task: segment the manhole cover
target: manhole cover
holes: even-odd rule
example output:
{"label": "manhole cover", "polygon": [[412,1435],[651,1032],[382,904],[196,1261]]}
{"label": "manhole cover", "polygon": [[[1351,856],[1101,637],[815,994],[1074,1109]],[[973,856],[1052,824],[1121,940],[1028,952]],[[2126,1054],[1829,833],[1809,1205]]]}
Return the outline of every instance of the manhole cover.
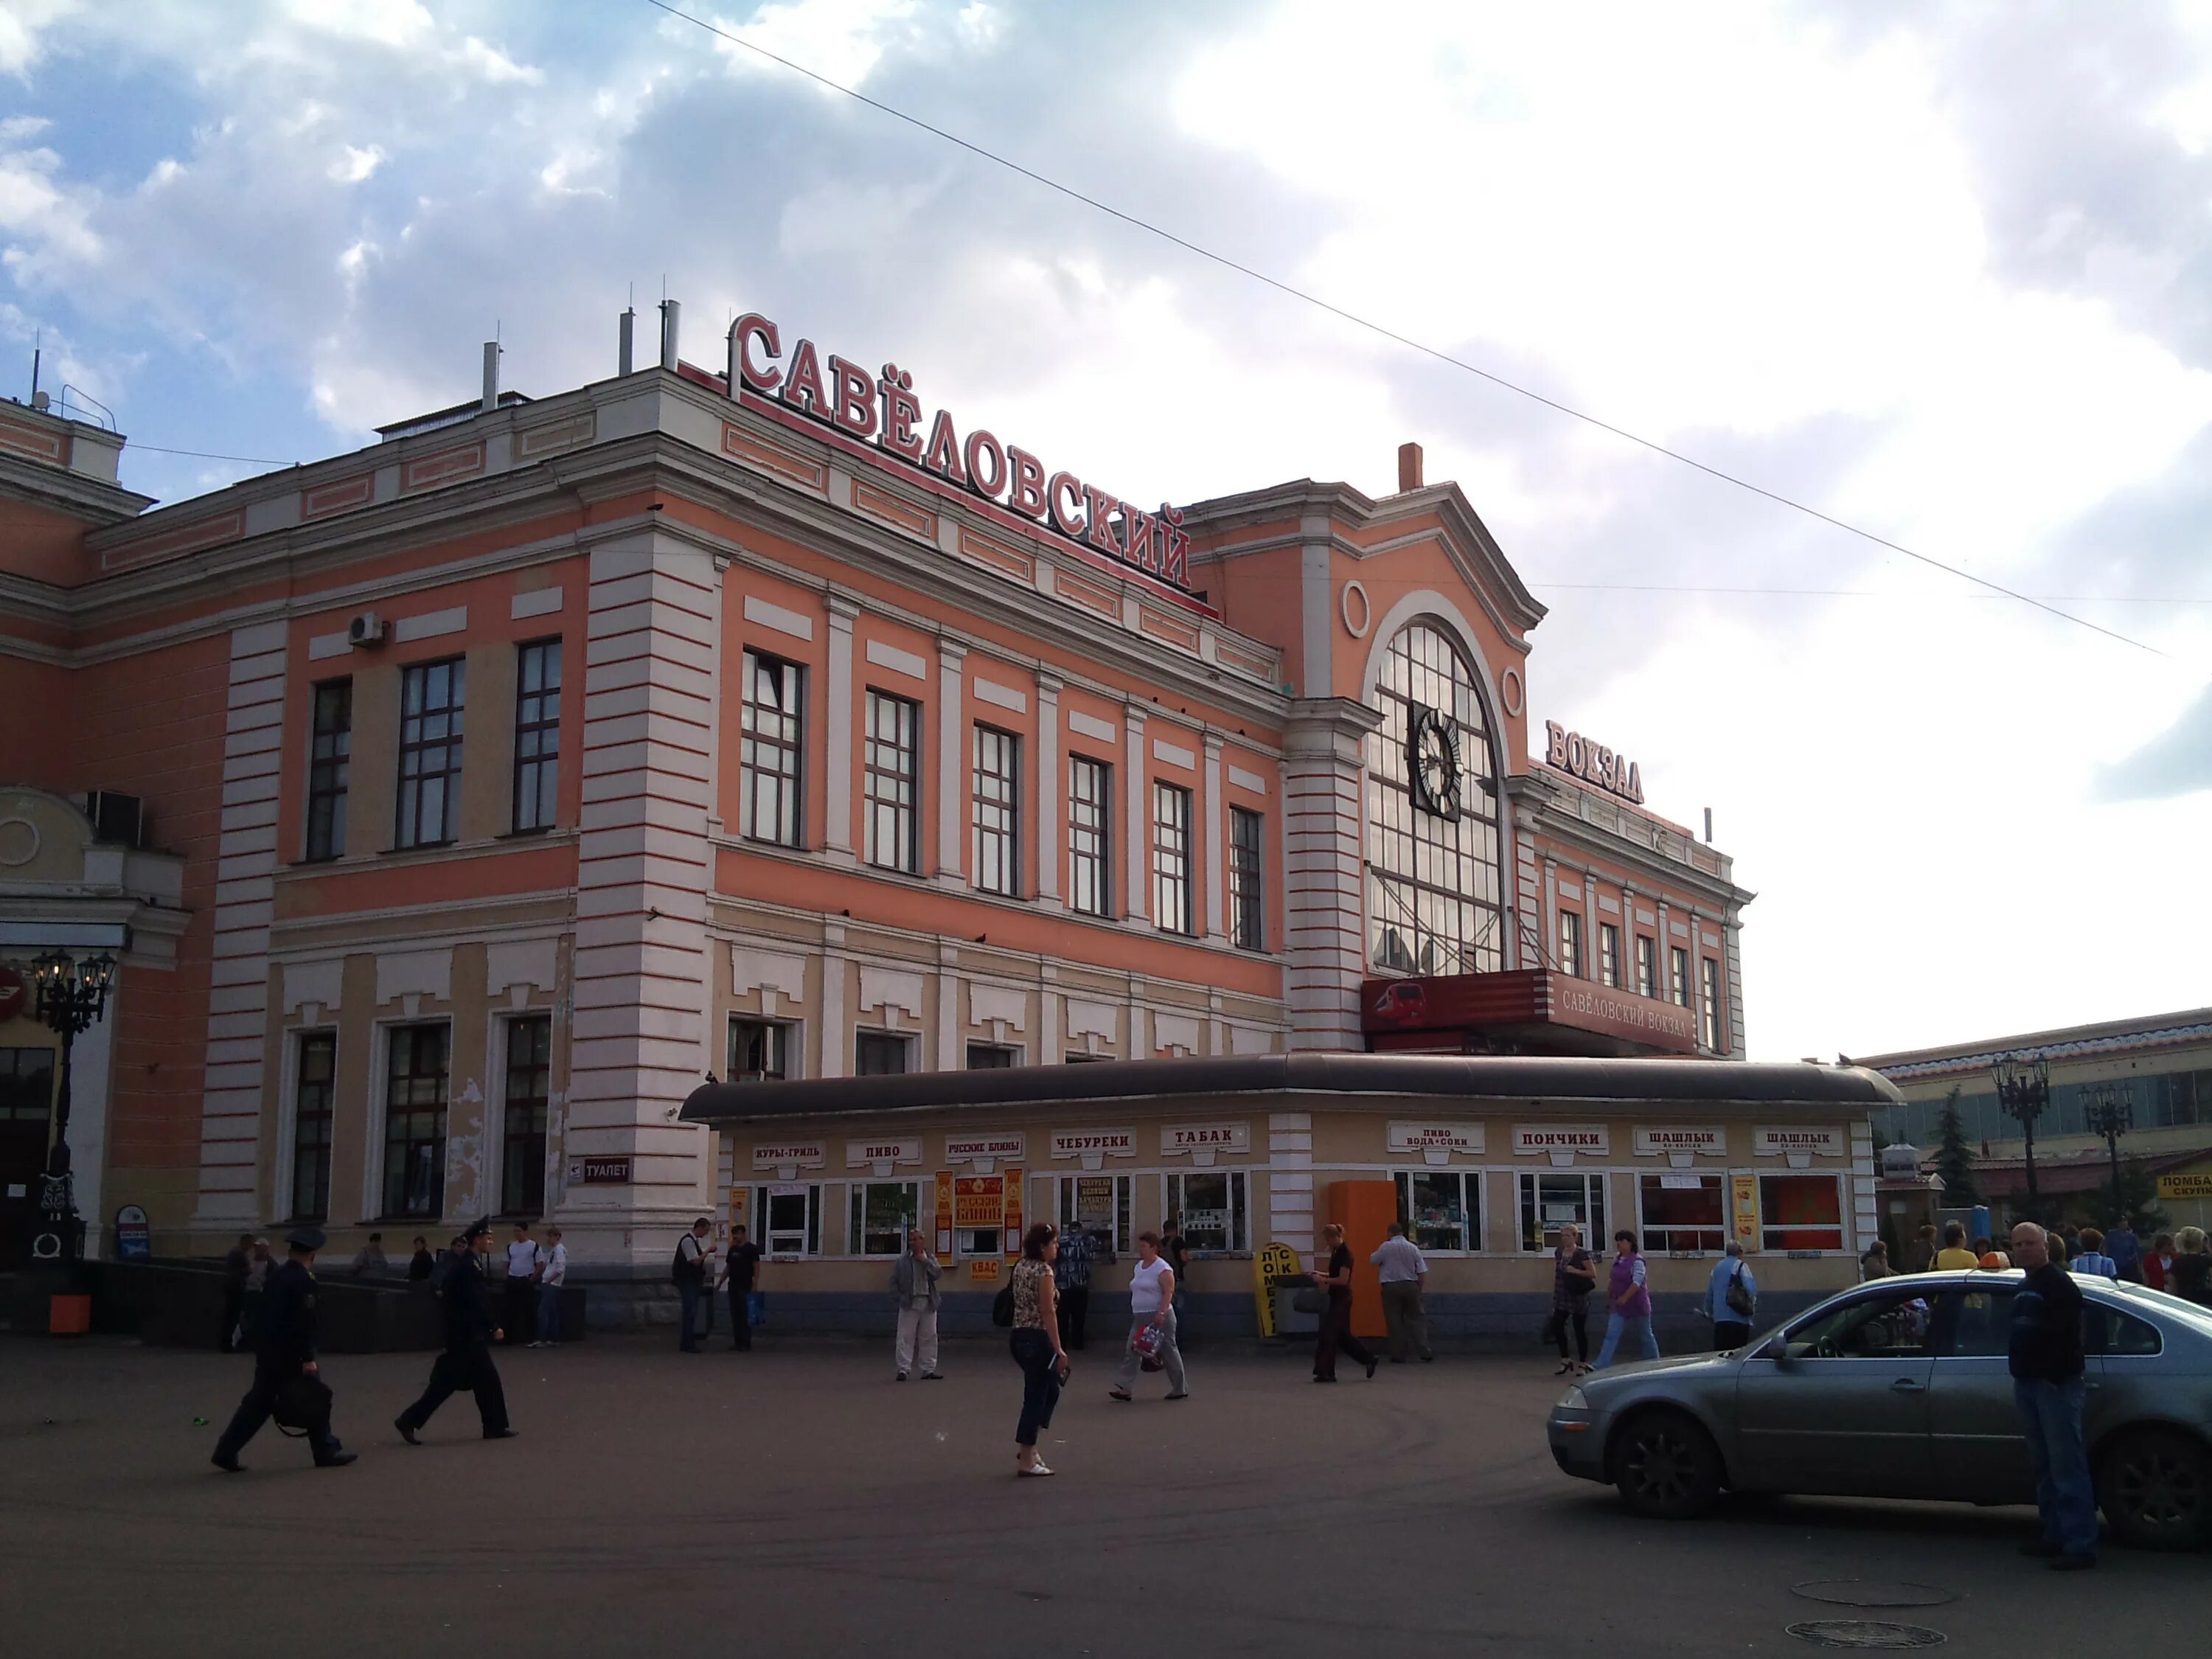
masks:
{"label": "manhole cover", "polygon": [[1943,1644],[1948,1638],[1942,1632],[1925,1627],[1881,1621],[1858,1620],[1815,1620],[1787,1626],[1787,1632],[1819,1647],[1859,1650],[1891,1650],[1925,1648]]}
{"label": "manhole cover", "polygon": [[1907,1582],[1848,1579],[1803,1582],[1791,1586],[1793,1593],[1804,1598],[1828,1603],[1863,1607],[1894,1607],[1937,1606],[1958,1600],[1956,1594],[1934,1586]]}

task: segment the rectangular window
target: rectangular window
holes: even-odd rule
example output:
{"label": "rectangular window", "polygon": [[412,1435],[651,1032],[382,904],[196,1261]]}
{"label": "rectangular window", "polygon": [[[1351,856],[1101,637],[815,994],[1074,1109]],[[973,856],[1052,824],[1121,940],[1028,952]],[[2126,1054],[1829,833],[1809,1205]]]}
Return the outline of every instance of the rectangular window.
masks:
{"label": "rectangular window", "polygon": [[1658,996],[1656,959],[1656,941],[1650,936],[1638,935],[1635,941],[1637,992],[1644,997],[1655,999]]}
{"label": "rectangular window", "polygon": [[550,1015],[511,1018],[507,1024],[506,1083],[503,1097],[501,1207],[506,1213],[536,1216],[544,1210],[544,1174],[550,1087],[551,1024]]}
{"label": "rectangular window", "polygon": [[920,1183],[910,1181],[856,1182],[850,1187],[848,1242],[848,1253],[855,1256],[896,1257],[906,1249],[908,1232],[918,1222],[920,1212]]}
{"label": "rectangular window", "polygon": [[454,840],[457,830],[464,730],[465,661],[460,658],[406,666],[402,672],[398,790],[395,845],[401,848],[446,844]]}
{"label": "rectangular window", "polygon": [[1100,916],[1110,915],[1111,768],[1107,763],[1073,755],[1069,763],[1069,900],[1072,909],[1082,914]]}
{"label": "rectangular window", "polygon": [[1135,1249],[1133,1218],[1133,1177],[1125,1175],[1094,1174],[1058,1177],[1057,1223],[1063,1233],[1080,1229],[1103,1243],[1105,1248],[1120,1255]]}
{"label": "rectangular window", "polygon": [[1692,985],[1689,952],[1685,947],[1673,946],[1670,950],[1669,967],[1673,1000],[1679,1006],[1686,1008],[1692,1006]]}
{"label": "rectangular window", "polygon": [[915,873],[920,868],[919,737],[920,706],[909,700],[872,690],[867,693],[865,753],[866,811],[865,856],[870,865]]}
{"label": "rectangular window", "polygon": [[1425,1251],[1468,1252],[1481,1249],[1480,1199],[1482,1175],[1474,1170],[1407,1170],[1395,1172],[1400,1216],[1413,1242]]}
{"label": "rectangular window", "polygon": [[1008,1176],[1002,1174],[989,1176],[957,1176],[954,1180],[952,1225],[956,1255],[962,1257],[996,1257],[1006,1248],[1019,1249],[1019,1240],[1006,1238],[1005,1213]]}
{"label": "rectangular window", "polygon": [[9,1144],[32,1163],[26,1167],[42,1167],[48,1150],[49,1126],[54,1103],[56,1049],[47,1047],[0,1047],[0,1132],[7,1136]]}
{"label": "rectangular window", "polygon": [[732,1018],[730,1024],[727,1075],[731,1081],[781,1081],[790,1075],[787,1064],[793,1027],[786,1023]]}
{"label": "rectangular window", "polygon": [[442,1212],[445,1173],[449,1027],[442,1024],[395,1026],[389,1030],[386,1103],[383,1214],[391,1218],[436,1218]]}
{"label": "rectangular window", "polygon": [[1085,1052],[1069,1052],[1064,1055],[1064,1063],[1073,1065],[1103,1062],[1114,1059],[1113,1055]]}
{"label": "rectangular window", "polygon": [[1762,1249],[1768,1251],[1839,1250],[1843,1248],[1842,1201],[1839,1178],[1827,1175],[1786,1175],[1759,1176]]}
{"label": "rectangular window", "polygon": [[803,845],[802,774],[802,725],[805,680],[802,666],[749,649],[743,657],[740,834],[751,839],[793,848]]}
{"label": "rectangular window", "polygon": [[291,1219],[301,1222],[318,1222],[328,1218],[331,1148],[336,1033],[311,1031],[300,1037],[295,1096],[291,1205]]}
{"label": "rectangular window", "polygon": [[1158,929],[1188,935],[1192,933],[1191,830],[1192,793],[1188,789],[1165,783],[1155,783],[1153,838],[1154,919]]}
{"label": "rectangular window", "polygon": [[1194,1252],[1242,1252],[1250,1249],[1245,1173],[1237,1170],[1171,1173],[1168,1177],[1168,1215],[1179,1218],[1187,1249]]}
{"label": "rectangular window", "polygon": [[970,1042],[966,1048],[965,1070],[1012,1068],[1018,1065],[1018,1051],[1011,1046]]}
{"label": "rectangular window", "polygon": [[1526,1253],[1546,1253],[1557,1248],[1561,1224],[1571,1221],[1579,1227],[1583,1246],[1601,1258],[1609,1246],[1606,1238],[1605,1176],[1562,1172],[1559,1173],[1524,1173],[1520,1176],[1520,1248]]}
{"label": "rectangular window", "polygon": [[911,1063],[913,1039],[901,1034],[863,1030],[855,1033],[855,1076],[898,1075],[915,1070]]}
{"label": "rectangular window", "polygon": [[821,1183],[781,1183],[750,1188],[751,1237],[768,1255],[779,1260],[820,1255],[823,1201]]}
{"label": "rectangular window", "polygon": [[1234,806],[1230,809],[1231,841],[1229,872],[1229,896],[1233,943],[1239,948],[1255,951],[1264,950],[1265,890],[1263,878],[1264,817],[1257,811]]}
{"label": "rectangular window", "polygon": [[1601,983],[1608,988],[1621,988],[1621,960],[1620,928],[1614,924],[1601,923],[1599,927],[1600,942],[1600,972]]}
{"label": "rectangular window", "polygon": [[307,806],[305,858],[312,862],[342,858],[346,849],[346,823],[349,780],[351,684],[350,679],[325,683],[313,687],[311,750]]}
{"label": "rectangular window", "polygon": [[1562,973],[1577,977],[1583,977],[1583,918],[1578,913],[1562,911],[1559,916],[1559,968]]}
{"label": "rectangular window", "polygon": [[1692,1251],[1717,1253],[1724,1249],[1728,1237],[1726,1178],[1718,1175],[1681,1174],[1640,1175],[1638,1183],[1642,1249],[1649,1255]]}
{"label": "rectangular window", "polygon": [[1019,896],[1018,761],[1019,738],[1014,734],[979,724],[975,727],[972,793],[974,881],[978,890],[1009,896]]}
{"label": "rectangular window", "polygon": [[1717,1052],[1723,1050],[1719,964],[1716,958],[1705,957],[1701,959],[1704,998],[1703,1023],[1704,1042],[1708,1049]]}
{"label": "rectangular window", "polygon": [[556,820],[562,674],[562,643],[558,639],[526,643],[519,647],[514,778],[514,830],[519,834],[552,829]]}

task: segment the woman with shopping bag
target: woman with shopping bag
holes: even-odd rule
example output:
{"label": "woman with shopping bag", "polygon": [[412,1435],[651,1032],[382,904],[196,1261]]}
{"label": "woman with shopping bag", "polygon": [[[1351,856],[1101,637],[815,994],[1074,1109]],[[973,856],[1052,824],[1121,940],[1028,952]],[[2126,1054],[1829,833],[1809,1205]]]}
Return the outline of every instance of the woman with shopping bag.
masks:
{"label": "woman with shopping bag", "polygon": [[1132,1270],[1130,1290],[1132,1323],[1124,1354],[1109,1390],[1109,1398],[1126,1403],[1133,1400],[1131,1387],[1140,1370],[1166,1371],[1170,1401],[1188,1397],[1187,1377],[1177,1343],[1174,1299],[1178,1278],[1160,1249],[1160,1235],[1148,1231],[1139,1236],[1139,1259]]}

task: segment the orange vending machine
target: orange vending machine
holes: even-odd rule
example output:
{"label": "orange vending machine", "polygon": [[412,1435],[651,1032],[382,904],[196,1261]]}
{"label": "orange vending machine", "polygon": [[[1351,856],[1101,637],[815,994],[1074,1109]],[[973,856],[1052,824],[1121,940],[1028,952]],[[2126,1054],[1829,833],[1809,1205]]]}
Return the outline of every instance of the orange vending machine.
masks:
{"label": "orange vending machine", "polygon": [[1346,1180],[1329,1183],[1328,1219],[1344,1228],[1346,1245],[1354,1258],[1352,1334],[1363,1338],[1383,1336],[1387,1332],[1379,1293],[1379,1274],[1369,1259],[1386,1238],[1389,1224],[1398,1218],[1397,1183],[1386,1180]]}

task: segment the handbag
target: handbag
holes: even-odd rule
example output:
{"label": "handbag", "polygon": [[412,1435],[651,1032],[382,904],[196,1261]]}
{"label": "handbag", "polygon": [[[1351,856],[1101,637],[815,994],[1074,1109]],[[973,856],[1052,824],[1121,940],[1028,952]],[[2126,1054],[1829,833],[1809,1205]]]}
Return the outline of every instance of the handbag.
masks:
{"label": "handbag", "polygon": [[270,1408],[270,1417],[281,1431],[303,1437],[329,1422],[334,1400],[332,1390],[318,1377],[302,1373],[288,1380],[280,1389]]}
{"label": "handbag", "polygon": [[1000,1328],[1011,1328],[1014,1321],[1014,1301],[1012,1286],[1010,1280],[994,1296],[992,1305],[992,1320],[994,1326]]}
{"label": "handbag", "polygon": [[1755,1310],[1755,1298],[1742,1283],[1743,1265],[1739,1261],[1724,1292],[1724,1300],[1729,1310],[1747,1321]]}
{"label": "handbag", "polygon": [[766,1324],[766,1299],[763,1292],[756,1291],[748,1292],[746,1298],[747,1325],[757,1328]]}

